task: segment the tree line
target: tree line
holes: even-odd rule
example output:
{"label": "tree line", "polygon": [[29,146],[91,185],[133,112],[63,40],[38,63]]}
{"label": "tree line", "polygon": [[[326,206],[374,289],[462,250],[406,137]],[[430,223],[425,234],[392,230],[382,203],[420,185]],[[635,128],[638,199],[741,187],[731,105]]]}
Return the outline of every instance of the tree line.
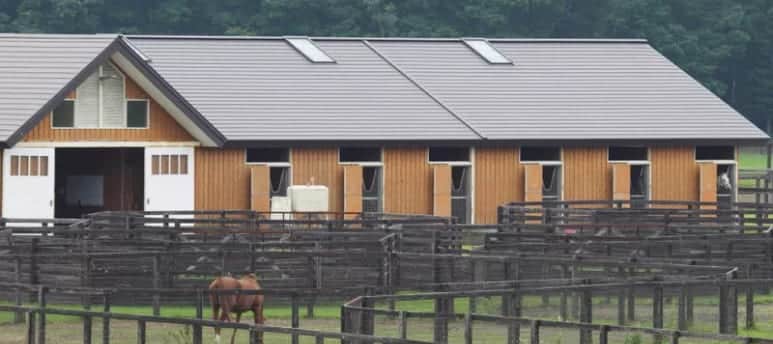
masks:
{"label": "tree line", "polygon": [[218,0],[0,0],[0,32],[91,33],[166,34],[287,35],[334,36],[389,36],[456,37],[461,36],[555,38],[646,38],[658,50],[758,125],[764,127],[773,114],[773,1],[767,0]]}

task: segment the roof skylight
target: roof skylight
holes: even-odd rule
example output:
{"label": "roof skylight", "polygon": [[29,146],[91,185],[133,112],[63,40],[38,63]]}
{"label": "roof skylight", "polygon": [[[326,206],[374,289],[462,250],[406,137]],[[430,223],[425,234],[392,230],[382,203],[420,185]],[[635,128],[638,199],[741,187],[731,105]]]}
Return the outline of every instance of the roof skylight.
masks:
{"label": "roof skylight", "polygon": [[314,63],[335,63],[335,60],[328,55],[317,46],[311,39],[303,37],[295,37],[293,38],[285,38],[286,41],[294,48],[306,57],[310,61]]}
{"label": "roof skylight", "polygon": [[488,63],[495,64],[512,64],[513,62],[502,54],[492,46],[487,40],[483,39],[464,39],[464,43],[477,54],[487,61]]}

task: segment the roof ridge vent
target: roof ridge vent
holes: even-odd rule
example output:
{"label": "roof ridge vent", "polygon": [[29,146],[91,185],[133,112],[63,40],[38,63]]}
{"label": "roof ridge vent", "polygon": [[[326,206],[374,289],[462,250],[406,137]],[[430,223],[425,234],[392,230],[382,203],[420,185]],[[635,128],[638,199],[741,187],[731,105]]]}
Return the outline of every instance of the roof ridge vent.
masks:
{"label": "roof ridge vent", "polygon": [[334,59],[324,51],[312,40],[308,37],[304,36],[285,36],[284,39],[288,44],[304,56],[308,60],[313,63],[337,63]]}
{"label": "roof ridge vent", "polygon": [[512,65],[513,61],[508,58],[498,50],[492,46],[488,40],[484,38],[464,38],[462,39],[466,46],[490,64],[508,64]]}

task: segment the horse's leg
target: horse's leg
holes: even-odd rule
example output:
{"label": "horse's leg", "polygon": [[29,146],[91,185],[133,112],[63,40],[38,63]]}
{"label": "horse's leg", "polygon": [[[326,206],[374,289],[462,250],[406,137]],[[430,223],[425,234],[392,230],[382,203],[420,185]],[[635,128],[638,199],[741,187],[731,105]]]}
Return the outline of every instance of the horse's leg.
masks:
{"label": "horse's leg", "polygon": [[[223,300],[226,302],[224,302],[220,305],[221,307],[221,313],[219,319],[215,319],[226,322],[231,322],[230,314],[231,312],[231,306],[228,301]],[[220,342],[220,330],[221,329],[217,328],[216,341],[217,344],[221,343]],[[222,297],[221,300],[223,299]]]}
{"label": "horse's leg", "polygon": [[[230,343],[233,344],[234,344],[235,337],[236,333],[236,328],[234,328],[232,334],[232,335]],[[242,314],[241,312],[237,312],[236,315],[236,323],[239,323]]]}
{"label": "horse's leg", "polygon": [[[215,296],[210,296],[210,300],[212,308],[212,316],[214,321],[217,321],[219,318],[219,314],[220,306],[218,302],[217,301],[217,297]],[[215,335],[215,339],[216,343],[220,344],[220,329],[217,325],[214,328]]]}
{"label": "horse's leg", "polygon": [[[257,324],[264,324],[265,320],[263,316],[263,308],[262,304],[257,304],[253,306],[252,310],[254,317],[254,323]],[[263,344],[263,331],[258,331],[257,338],[259,344]]]}

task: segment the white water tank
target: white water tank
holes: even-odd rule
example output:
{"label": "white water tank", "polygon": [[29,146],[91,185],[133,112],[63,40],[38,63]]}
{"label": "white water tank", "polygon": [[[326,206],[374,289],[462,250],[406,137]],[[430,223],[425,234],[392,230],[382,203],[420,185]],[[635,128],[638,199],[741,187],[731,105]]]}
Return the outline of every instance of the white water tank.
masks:
{"label": "white water tank", "polygon": [[323,185],[295,185],[288,187],[288,195],[291,201],[292,207],[292,211],[297,212],[327,212],[329,209],[328,204],[329,196],[328,198],[329,192],[327,187]]}

